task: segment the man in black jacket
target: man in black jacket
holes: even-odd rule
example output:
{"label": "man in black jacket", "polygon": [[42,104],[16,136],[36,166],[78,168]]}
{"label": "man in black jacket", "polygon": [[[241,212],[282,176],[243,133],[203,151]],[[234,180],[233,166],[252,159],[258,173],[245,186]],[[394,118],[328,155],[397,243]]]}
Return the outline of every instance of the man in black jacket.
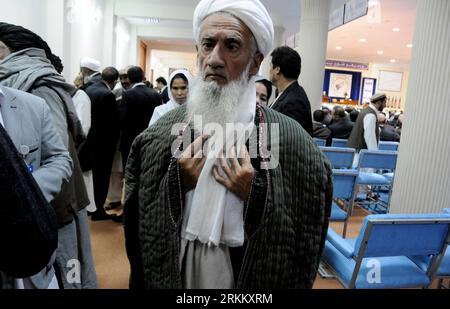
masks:
{"label": "man in black jacket", "polygon": [[330,129],[332,133],[331,137],[333,138],[342,139],[347,139],[349,138],[353,128],[353,124],[350,120],[345,111],[343,107],[339,106],[335,106],[333,109],[333,122],[328,127],[328,129]]}
{"label": "man in black jacket", "polygon": [[313,125],[313,137],[321,139],[327,140],[327,145],[331,145],[331,136],[332,132],[327,128],[327,126],[322,123],[324,119],[325,115],[325,113],[321,110],[316,110],[313,114],[313,120],[314,118]]}
{"label": "man in black jacket", "polygon": [[139,67],[132,67],[127,71],[128,78],[132,86],[131,89],[123,93],[120,115],[121,113],[122,132],[120,144],[120,150],[122,154],[122,159],[124,170],[125,170],[126,163],[133,141],[140,133],[146,129],[156,107],[160,105],[161,101],[160,95],[154,90],[146,86],[144,82],[144,71]]}
{"label": "man in black jacket", "polygon": [[400,142],[400,136],[396,129],[394,127],[387,123],[387,120],[385,114],[381,113],[378,116],[378,122],[380,129],[380,140],[382,141],[395,142]]}
{"label": "man in black jacket", "polygon": [[168,92],[167,81],[162,77],[160,77],[156,79],[156,83],[157,87],[156,87],[159,91],[160,96],[163,104],[167,103],[170,99],[169,100]]}
{"label": "man in black jacket", "polygon": [[297,81],[300,75],[301,69],[301,56],[293,49],[284,45],[274,50],[271,55],[272,57],[272,67],[270,71],[270,77],[272,82],[277,88],[280,94],[273,104],[271,106],[272,109],[296,120],[312,137],[313,131],[310,102],[304,89],[299,85]]}
{"label": "man in black jacket", "polygon": [[113,159],[116,148],[119,133],[118,116],[116,98],[112,91],[118,79],[119,75],[118,71],[112,67],[108,67],[102,71],[102,80],[88,87],[86,91],[91,100],[91,127],[86,141],[83,148],[80,152],[80,160],[85,171],[92,169],[93,175],[94,193],[94,197],[97,210],[92,215],[92,220],[102,220],[109,219],[103,207],[105,202],[108,190]]}

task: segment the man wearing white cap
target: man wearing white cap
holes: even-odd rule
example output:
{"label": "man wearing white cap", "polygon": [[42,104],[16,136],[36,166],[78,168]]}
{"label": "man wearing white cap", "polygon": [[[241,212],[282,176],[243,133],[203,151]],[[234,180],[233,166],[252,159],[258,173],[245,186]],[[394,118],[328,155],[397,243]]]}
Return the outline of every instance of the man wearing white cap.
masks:
{"label": "man wearing white cap", "polygon": [[362,110],[362,111],[358,117],[348,141],[348,145],[349,147],[357,149],[358,151],[362,149],[374,150],[378,150],[378,145],[380,138],[380,130],[379,125],[377,119],[378,113],[382,112],[386,105],[387,99],[386,94],[382,93],[377,93],[371,98],[371,102],[369,106]]}
{"label": "man wearing white cap", "polygon": [[273,24],[265,7],[257,0],[201,0],[194,13],[194,34],[197,45],[199,73],[192,87],[186,104],[169,112],[135,139],[126,169],[126,198],[124,210],[126,246],[131,266],[131,288],[311,288],[315,278],[327,230],[331,203],[331,172],[328,163],[307,134],[298,123],[279,113],[256,105],[255,77],[263,59],[272,48]]}
{"label": "man wearing white cap", "polygon": [[99,61],[92,58],[87,57],[83,57],[80,62],[80,70],[82,74],[84,81],[84,90],[88,88],[89,86],[98,82],[101,81],[101,72],[100,74],[101,65]]}

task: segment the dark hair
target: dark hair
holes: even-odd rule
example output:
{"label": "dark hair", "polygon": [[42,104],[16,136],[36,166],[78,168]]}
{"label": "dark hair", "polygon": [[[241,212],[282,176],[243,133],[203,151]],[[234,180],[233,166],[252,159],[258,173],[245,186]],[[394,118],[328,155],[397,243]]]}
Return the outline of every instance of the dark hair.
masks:
{"label": "dark hair", "polygon": [[54,55],[51,50],[47,43],[38,35],[31,31],[25,28],[11,24],[0,22],[0,40],[13,52],[20,51],[29,48],[36,48],[44,50],[47,58],[55,68],[58,73],[62,72],[64,67],[61,60],[58,56]]}
{"label": "dark hair", "polygon": [[140,83],[144,81],[144,74],[143,69],[137,66],[132,66],[134,67],[129,68],[127,72],[128,78],[129,79],[131,83],[135,84],[136,83]]}
{"label": "dark hair", "polygon": [[170,88],[172,88],[173,81],[176,79],[182,79],[187,83],[185,84],[189,84],[187,77],[183,74],[181,73],[179,73],[175,75],[171,80],[170,84]]}
{"label": "dark hair", "polygon": [[341,119],[345,118],[346,116],[344,108],[340,106],[336,106],[333,108],[334,112],[334,116]]}
{"label": "dark hair", "polygon": [[314,121],[322,123],[325,117],[325,113],[321,110],[316,110],[315,112],[314,110],[313,117]]}
{"label": "dark hair", "polygon": [[272,93],[272,83],[269,81],[265,79],[261,79],[263,80],[259,80],[255,82],[263,84],[266,88],[267,92],[267,99],[268,101],[271,97]]}
{"label": "dark hair", "polygon": [[161,83],[165,86],[167,86],[167,81],[162,77],[160,77],[156,79],[157,84],[158,83]]}
{"label": "dark hair", "polygon": [[287,79],[296,80],[299,78],[301,71],[301,58],[297,51],[287,46],[277,47],[271,54],[272,58],[272,64],[273,68],[279,67],[282,75]]}
{"label": "dark hair", "polygon": [[102,80],[107,81],[105,82],[111,83],[116,82],[119,77],[119,73],[117,69],[113,67],[106,67],[102,72]]}
{"label": "dark hair", "polygon": [[355,109],[356,110],[353,110],[350,114],[350,118],[352,122],[356,122],[357,119],[359,115],[359,111]]}

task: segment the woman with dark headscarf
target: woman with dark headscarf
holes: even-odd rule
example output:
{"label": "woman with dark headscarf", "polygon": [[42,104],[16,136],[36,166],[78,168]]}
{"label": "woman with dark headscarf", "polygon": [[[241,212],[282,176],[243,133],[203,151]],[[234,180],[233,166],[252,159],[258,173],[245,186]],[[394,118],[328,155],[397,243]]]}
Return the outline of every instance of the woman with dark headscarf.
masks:
{"label": "woman with dark headscarf", "polygon": [[261,105],[267,106],[269,105],[269,101],[271,97],[272,93],[272,83],[266,79],[262,77],[257,77],[256,80],[256,90],[257,102]]}
{"label": "woman with dark headscarf", "polygon": [[[93,288],[97,286],[95,272],[92,259],[85,207],[89,204],[76,151],[76,144],[82,142],[83,132],[73,104],[71,96],[75,93],[76,88],[66,82],[60,74],[64,70],[60,59],[52,53],[48,45],[41,37],[29,30],[19,26],[0,22],[0,84],[9,87],[28,92],[44,99],[50,108],[53,123],[70,153],[74,165],[73,174],[69,182],[63,186],[61,192],[52,203],[57,215],[59,227],[58,236],[58,248],[56,252],[56,260],[62,279],[63,288]],[[81,283],[67,283],[67,274],[71,269],[68,263],[69,260],[78,260],[80,264]]]}

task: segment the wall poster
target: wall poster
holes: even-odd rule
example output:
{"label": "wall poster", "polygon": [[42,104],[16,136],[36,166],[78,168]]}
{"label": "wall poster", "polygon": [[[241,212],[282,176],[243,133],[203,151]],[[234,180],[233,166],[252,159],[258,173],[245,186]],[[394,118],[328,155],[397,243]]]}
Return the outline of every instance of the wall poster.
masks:
{"label": "wall poster", "polygon": [[363,78],[362,91],[361,100],[360,104],[369,103],[371,98],[375,93],[376,89],[376,79],[370,78]]}
{"label": "wall poster", "polygon": [[353,76],[350,74],[331,73],[330,76],[330,80],[329,89],[328,93],[329,97],[342,98],[346,98],[350,97],[352,89],[352,80]]}

